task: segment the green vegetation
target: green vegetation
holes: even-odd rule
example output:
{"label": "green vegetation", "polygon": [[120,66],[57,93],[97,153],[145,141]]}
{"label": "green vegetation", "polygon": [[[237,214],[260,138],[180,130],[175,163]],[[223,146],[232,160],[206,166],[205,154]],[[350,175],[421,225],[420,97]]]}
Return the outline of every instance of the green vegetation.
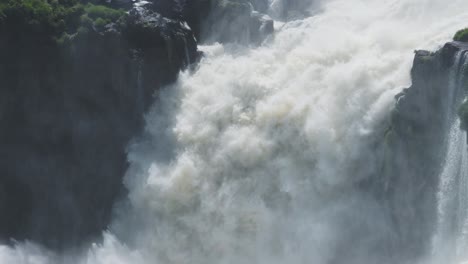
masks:
{"label": "green vegetation", "polygon": [[100,5],[96,5],[89,3],[84,7],[84,11],[80,19],[81,21],[81,25],[89,29],[93,26],[98,30],[103,30],[107,24],[118,21],[122,17],[125,15],[125,11],[111,8],[106,6]]}
{"label": "green vegetation", "polygon": [[99,31],[104,29],[107,24],[118,21],[126,14],[125,11],[112,8],[108,6],[93,4],[86,0],[3,0],[0,4],[0,25],[7,25],[3,29],[14,32],[37,33],[55,39],[59,43],[63,43],[69,35],[85,31],[82,27],[86,28],[88,33],[93,28]]}
{"label": "green vegetation", "polygon": [[0,5],[0,12],[2,18],[1,23],[11,22],[12,25],[23,26],[27,26],[33,31],[53,33],[53,31],[61,26],[61,22],[55,14],[52,6],[48,2],[39,0],[8,0]]}
{"label": "green vegetation", "polygon": [[459,30],[455,35],[453,39],[456,41],[468,42],[468,28],[464,28],[466,29]]}
{"label": "green vegetation", "polygon": [[113,9],[102,5],[98,5],[90,4],[90,3],[85,6],[85,12],[91,19],[95,20],[100,18],[106,20],[111,21],[115,21],[125,14],[126,13],[122,10]]}
{"label": "green vegetation", "polygon": [[458,110],[458,114],[460,118],[461,123],[460,127],[465,130],[468,130],[468,101],[466,100],[465,100]]}

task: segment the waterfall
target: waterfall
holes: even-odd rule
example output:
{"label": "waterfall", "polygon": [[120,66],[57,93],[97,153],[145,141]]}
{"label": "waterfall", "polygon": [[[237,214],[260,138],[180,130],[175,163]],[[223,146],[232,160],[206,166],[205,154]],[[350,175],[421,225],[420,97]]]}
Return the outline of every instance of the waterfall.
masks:
{"label": "waterfall", "polygon": [[[85,253],[57,256],[30,243],[20,244],[13,248],[0,246],[0,263],[39,264],[53,263],[120,264],[136,263],[141,264],[298,264],[303,263],[326,264],[395,264],[395,252],[388,252],[389,241],[396,233],[385,210],[377,199],[357,186],[362,182],[379,174],[383,164],[381,146],[395,95],[409,85],[412,51],[421,47],[433,49],[447,40],[468,21],[468,1],[464,0],[330,0],[321,2],[320,11],[311,17],[285,23],[263,46],[252,48],[218,44],[200,47],[205,55],[194,72],[183,72],[176,83],[158,92],[154,106],[146,115],[146,131],[129,148],[128,158],[131,164],[124,181],[129,191],[128,201],[116,206],[115,216],[101,243],[91,244]],[[449,182],[441,188],[439,233],[445,239],[452,207],[464,208],[466,179],[458,176],[466,171],[466,140],[454,121],[442,182]],[[466,211],[458,210],[458,229],[466,228]],[[446,188],[460,188],[457,196],[451,197]]]}
{"label": "waterfall", "polygon": [[451,70],[448,91],[448,98],[446,107],[447,111],[446,118],[450,128],[447,141],[448,145],[446,157],[440,179],[438,196],[438,224],[433,243],[433,253],[440,263],[444,260],[450,262],[459,261],[467,258],[468,244],[467,236],[468,220],[468,149],[466,132],[460,128],[460,121],[457,115],[457,109],[461,104],[466,92],[463,86],[464,78],[464,73],[467,66],[467,51],[459,51],[455,58],[455,62]]}
{"label": "waterfall", "polygon": [[459,231],[458,235],[456,239],[456,256],[460,259],[464,260],[468,260],[468,195],[468,159],[467,144],[466,135],[464,135],[464,141],[462,142],[464,147],[461,157],[462,161],[460,172],[458,187],[457,191],[459,196],[458,199],[459,200],[457,218],[457,228]]}

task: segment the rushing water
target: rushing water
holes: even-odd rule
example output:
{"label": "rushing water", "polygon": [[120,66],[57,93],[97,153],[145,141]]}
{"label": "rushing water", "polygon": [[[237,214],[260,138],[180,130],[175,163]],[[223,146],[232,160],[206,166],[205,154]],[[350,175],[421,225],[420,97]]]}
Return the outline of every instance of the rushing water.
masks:
{"label": "rushing water", "polygon": [[450,129],[448,136],[448,148],[446,158],[440,178],[438,197],[438,219],[437,230],[434,235],[432,252],[435,257],[437,263],[447,262],[451,263],[468,258],[468,168],[468,149],[466,132],[462,131],[460,127],[460,120],[458,119],[456,111],[465,96],[465,90],[463,85],[465,77],[462,73],[466,71],[467,63],[467,54],[465,50],[457,53],[454,64],[450,73],[450,81],[448,89],[447,112],[447,122],[449,123]]}
{"label": "rushing water", "polygon": [[[329,0],[313,6],[320,10],[312,17],[287,23],[277,28],[275,35],[260,47],[248,49],[230,46],[216,45],[203,47],[205,55],[196,71],[183,73],[176,84],[161,91],[152,110],[146,115],[147,125],[146,134],[129,147],[129,159],[132,165],[124,181],[129,190],[129,201],[118,206],[113,224],[102,244],[91,245],[84,255],[76,252],[57,257],[31,244],[20,244],[15,248],[0,247],[0,263],[38,264],[53,263],[121,264],[132,263],[191,264],[272,263],[359,264],[384,263],[385,249],[380,247],[393,235],[388,219],[377,201],[354,187],[356,182],[377,173],[381,150],[375,147],[387,126],[386,120],[394,104],[393,96],[409,83],[409,75],[414,49],[421,48],[434,49],[449,39],[458,28],[468,25],[468,0]],[[434,233],[445,239],[445,229],[451,229],[445,218],[450,213],[443,199],[462,208],[466,203],[466,193],[447,198],[444,193],[466,187],[468,179],[459,176],[466,172],[466,139],[454,126],[442,183],[439,227]],[[460,234],[467,236],[466,207],[457,216]]]}

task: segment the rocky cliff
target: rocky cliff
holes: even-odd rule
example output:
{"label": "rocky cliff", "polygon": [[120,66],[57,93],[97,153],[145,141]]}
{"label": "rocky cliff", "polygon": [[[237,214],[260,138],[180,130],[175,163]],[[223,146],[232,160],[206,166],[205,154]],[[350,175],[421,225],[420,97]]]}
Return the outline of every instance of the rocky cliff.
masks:
{"label": "rocky cliff", "polygon": [[183,0],[179,1],[167,0],[156,0],[155,3],[156,10],[165,14],[166,16],[174,18],[183,18],[193,30],[195,35],[200,42],[219,42],[223,43],[234,42],[242,44],[258,44],[262,41],[274,31],[273,21],[267,14],[268,10],[266,7],[268,1],[262,0]]}
{"label": "rocky cliff", "polygon": [[[55,248],[77,244],[100,233],[108,224],[112,207],[118,195],[124,193],[121,182],[127,166],[125,149],[130,139],[142,129],[144,113],[152,102],[155,91],[176,79],[179,71],[197,60],[197,47],[192,31],[180,21],[166,18],[148,8],[141,7],[130,10],[119,22],[100,25],[96,22],[64,36],[60,42],[52,38],[41,29],[30,25],[31,21],[22,21],[10,11],[0,25],[0,213],[0,236],[3,240],[16,239],[31,239]],[[45,25],[39,21],[37,27]]]}
{"label": "rocky cliff", "polygon": [[[457,118],[457,110],[464,98],[465,90],[457,80],[461,79],[466,74],[461,70],[464,63],[464,54],[468,49],[468,44],[460,42],[450,42],[435,52],[416,50],[411,76],[413,85],[396,96],[396,104],[391,116],[390,126],[385,135],[382,170],[372,181],[372,186],[367,188],[371,189],[387,211],[395,237],[390,241],[385,250],[391,261],[397,262],[407,259],[415,259],[431,252],[431,241],[437,229],[437,220],[438,206],[437,195],[440,177],[447,152],[450,128]],[[401,260],[394,257],[400,256]]]}

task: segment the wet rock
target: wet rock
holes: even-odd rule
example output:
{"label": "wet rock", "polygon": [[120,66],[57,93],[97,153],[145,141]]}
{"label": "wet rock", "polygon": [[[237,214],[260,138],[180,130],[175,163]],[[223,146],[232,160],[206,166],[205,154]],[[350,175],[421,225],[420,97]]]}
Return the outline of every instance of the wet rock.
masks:
{"label": "wet rock", "polygon": [[390,126],[384,136],[384,148],[382,170],[373,180],[375,186],[370,188],[386,208],[386,213],[392,221],[391,227],[395,235],[390,255],[402,257],[404,259],[417,259],[431,251],[431,241],[437,220],[437,194],[439,179],[447,150],[447,136],[452,123],[457,114],[457,108],[463,98],[454,78],[458,80],[463,73],[457,71],[455,63],[457,51],[467,50],[468,46],[452,41],[436,52],[422,51],[416,51],[411,72],[412,85],[397,95],[394,109],[391,115]]}
{"label": "wet rock", "polygon": [[194,30],[198,39],[203,42],[217,42],[226,43],[233,42],[245,44],[254,43],[259,43],[274,31],[273,24],[273,20],[268,16],[257,11],[249,0],[222,0],[218,1],[210,0],[195,0],[193,1],[186,1],[182,11],[183,17]]}
{"label": "wet rock", "polygon": [[0,132],[0,241],[22,240],[29,239],[57,250],[64,250],[95,238],[108,226],[113,206],[118,198],[126,195],[121,181],[127,168],[126,148],[130,140],[140,132],[144,123],[143,116],[153,102],[155,91],[176,79],[179,71],[197,58],[197,49],[192,31],[182,22],[166,18],[142,6],[129,12],[124,21],[107,25],[101,30],[91,27],[70,36],[67,42],[59,44],[52,41],[41,39],[41,35],[26,34],[11,31],[9,27],[0,27]]}

